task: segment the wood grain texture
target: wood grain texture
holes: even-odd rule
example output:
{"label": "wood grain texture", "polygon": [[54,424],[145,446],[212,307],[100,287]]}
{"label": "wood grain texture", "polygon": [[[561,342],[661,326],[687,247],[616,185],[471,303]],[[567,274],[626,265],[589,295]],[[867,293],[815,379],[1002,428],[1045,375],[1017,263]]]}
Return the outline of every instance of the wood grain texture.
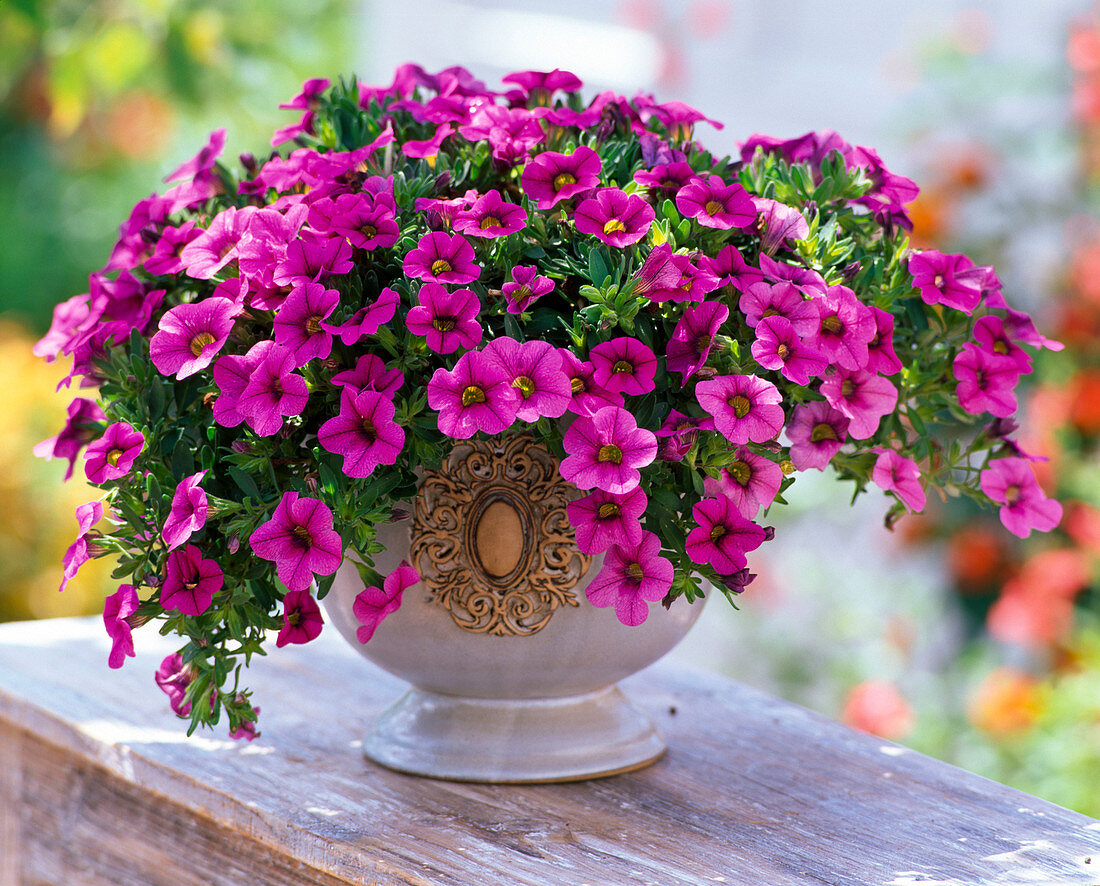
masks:
{"label": "wood grain texture", "polygon": [[825,718],[712,675],[665,664],[626,681],[623,688],[656,719],[671,747],[661,762],[640,772],[584,783],[529,787],[472,785],[420,779],[383,770],[361,757],[359,738],[375,715],[402,692],[403,685],[361,660],[330,630],[309,646],[279,650],[252,667],[249,677],[262,710],[262,738],[242,745],[211,734],[188,739],[151,677],[170,645],[160,637],[137,633],[138,656],[118,672],[106,669],[108,645],[98,618],[0,625],[0,764],[20,771],[0,775],[0,860],[16,854],[21,879],[12,880],[12,862],[0,861],[0,886],[16,883],[353,883],[458,886],[489,884],[698,886],[705,883],[766,884],[1100,884],[1100,823],[882,741],[855,733]]}

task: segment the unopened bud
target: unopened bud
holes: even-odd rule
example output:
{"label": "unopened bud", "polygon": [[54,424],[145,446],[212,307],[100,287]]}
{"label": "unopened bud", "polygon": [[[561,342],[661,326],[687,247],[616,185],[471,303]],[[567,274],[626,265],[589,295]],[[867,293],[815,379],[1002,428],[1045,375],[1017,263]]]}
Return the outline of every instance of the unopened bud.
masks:
{"label": "unopened bud", "polygon": [[792,461],[788,459],[784,459],[780,461],[779,465],[784,476],[789,476],[794,473],[795,473],[796,469]]}
{"label": "unopened bud", "polygon": [[230,536],[227,542],[227,548],[230,554],[232,555],[237,553],[240,547],[240,538],[236,533]]}

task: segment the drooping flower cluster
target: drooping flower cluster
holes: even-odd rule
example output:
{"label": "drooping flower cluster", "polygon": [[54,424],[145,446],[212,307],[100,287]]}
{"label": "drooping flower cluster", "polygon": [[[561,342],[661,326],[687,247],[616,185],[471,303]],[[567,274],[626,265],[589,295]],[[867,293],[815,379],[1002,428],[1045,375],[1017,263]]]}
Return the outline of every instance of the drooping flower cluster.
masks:
{"label": "drooping flower cluster", "polygon": [[305,114],[274,139],[292,147],[261,164],[246,156],[240,179],[218,163],[224,131],[172,175],[175,187],[135,208],[105,269],[91,276],[89,292],[61,304],[38,354],[71,357],[82,386],[99,386],[99,404],[78,398],[62,432],[39,449],[74,463],[85,444],[85,473],[106,495],[77,513],[81,535],[65,559],[65,581],[95,552],[115,552],[131,582],[111,598],[105,617],[117,665],[130,653],[130,625],[161,617],[188,641],[160,680],[177,711],[210,723],[224,708],[234,734],[255,735],[249,693],[223,689],[231,669],[278,630],[276,645],[309,642],[324,628],[318,604],[343,556],[354,555],[367,580],[354,608],[364,643],[420,576],[406,564],[385,578],[372,572],[376,528],[416,495],[417,469],[437,465],[457,439],[524,432],[560,456],[560,475],[576,488],[568,513],[580,550],[602,559],[586,595],[631,626],[649,618],[655,602],[702,596],[702,578],[731,597],[749,582],[748,555],[773,534],[758,522],[802,470],[833,468],[862,488],[873,482],[896,499],[888,519],[923,506],[929,484],[994,503],[1014,533],[1056,524],[1059,506],[1043,496],[1011,435],[1015,383],[1031,364],[1021,345],[1054,347],[1005,302],[995,273],[965,258],[909,249],[905,206],[917,194],[914,183],[887,170],[876,153],[822,132],[784,141],[753,135],[736,158],[715,158],[692,138],[702,115],[682,104],[602,94],[586,105],[573,74],[511,74],[501,94],[458,67],[434,75],[409,64],[384,88],[311,79],[286,107]]}

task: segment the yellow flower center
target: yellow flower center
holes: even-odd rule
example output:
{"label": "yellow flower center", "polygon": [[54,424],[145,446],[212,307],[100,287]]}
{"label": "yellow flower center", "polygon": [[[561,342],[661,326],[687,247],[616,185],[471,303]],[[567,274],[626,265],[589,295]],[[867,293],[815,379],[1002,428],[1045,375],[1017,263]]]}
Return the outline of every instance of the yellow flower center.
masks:
{"label": "yellow flower center", "polygon": [[619,360],[614,363],[612,368],[615,373],[632,373],[635,368],[633,364],[625,360]]}
{"label": "yellow flower center", "polygon": [[306,322],[306,330],[311,335],[317,335],[322,331],[320,325],[321,317],[318,315],[311,315]]}
{"label": "yellow flower center", "polygon": [[618,232],[622,232],[626,230],[625,226],[621,220],[617,219],[612,219],[605,223],[603,230],[604,234],[607,235]]}
{"label": "yellow flower center", "polygon": [[303,548],[309,548],[312,543],[312,537],[307,527],[302,525],[296,525],[292,531],[292,542],[298,547]]}
{"label": "yellow flower center", "polygon": [[837,441],[838,437],[835,428],[830,424],[826,422],[815,424],[811,431],[810,438],[812,442],[821,442],[827,440]]}
{"label": "yellow flower center", "polygon": [[787,360],[790,355],[790,349],[786,343],[780,343],[777,348],[777,356],[782,360]]}
{"label": "yellow flower center", "polygon": [[696,339],[695,346],[696,353],[701,356],[708,351],[712,343],[712,338],[708,333],[700,336]]}
{"label": "yellow flower center", "polygon": [[480,220],[480,228],[483,230],[496,227],[503,227],[502,221],[496,217],[487,215]]}
{"label": "yellow flower center", "polygon": [[727,471],[733,479],[737,481],[742,487],[747,487],[752,477],[752,468],[748,463],[742,460],[737,460],[727,467]]}
{"label": "yellow flower center", "polygon": [[733,408],[736,418],[742,418],[750,412],[751,408],[751,403],[749,399],[741,394],[736,394],[727,401],[728,405]]}
{"label": "yellow flower center", "polygon": [[119,461],[124,454],[124,450],[117,448],[113,448],[106,454],[106,460],[112,467],[116,467]]}
{"label": "yellow flower center", "polygon": [[711,200],[706,203],[704,209],[705,213],[709,216],[713,216],[722,211],[723,209],[723,205],[717,201]]}
{"label": "yellow flower center", "polygon": [[452,271],[453,269],[451,264],[446,260],[441,258],[434,261],[431,266],[431,271],[433,275],[438,276]]}
{"label": "yellow flower center", "polygon": [[838,335],[844,332],[844,325],[836,315],[832,315],[823,319],[821,323],[822,330],[834,335]]}
{"label": "yellow flower center", "polygon": [[622,463],[622,450],[616,445],[610,443],[600,447],[597,457],[598,463],[613,463],[617,465]]}
{"label": "yellow flower center", "polygon": [[1017,485],[1011,485],[1005,489],[1005,498],[1008,503],[1014,503],[1019,500],[1021,493],[1021,488]]}
{"label": "yellow flower center", "polygon": [[371,420],[367,418],[362,418],[359,425],[361,435],[368,443],[372,443],[376,441],[378,436],[377,431]]}
{"label": "yellow flower center", "polygon": [[726,527],[720,524],[713,527],[710,533],[710,538],[713,544],[717,542],[727,533]]}
{"label": "yellow flower center", "polygon": [[855,390],[854,384],[851,380],[846,378],[841,384],[841,394],[846,399],[851,397]]}
{"label": "yellow flower center", "polygon": [[621,508],[617,503],[611,502],[606,502],[600,506],[598,513],[601,519],[609,519],[618,516],[621,512]]}
{"label": "yellow flower center", "polygon": [[518,389],[526,400],[535,392],[535,384],[531,378],[523,375],[516,377],[513,381],[512,386]]}
{"label": "yellow flower center", "polygon": [[993,345],[993,351],[998,354],[1005,355],[1008,353],[1008,346],[1006,342],[1002,340],[998,340]]}
{"label": "yellow flower center", "polygon": [[479,403],[484,403],[487,399],[483,389],[474,385],[466,387],[463,391],[461,397],[461,402],[463,406],[468,406]]}
{"label": "yellow flower center", "polygon": [[635,561],[628,566],[626,572],[629,577],[632,581],[640,583],[644,579],[645,575],[644,570],[640,563]]}
{"label": "yellow flower center", "polygon": [[205,346],[211,344],[215,341],[215,337],[210,332],[202,332],[193,337],[189,343],[189,347],[195,358],[200,356]]}
{"label": "yellow flower center", "polygon": [[553,180],[553,186],[555,191],[559,191],[569,185],[575,184],[577,180],[574,175],[568,172],[561,172]]}
{"label": "yellow flower center", "polygon": [[456,322],[454,317],[446,316],[438,316],[432,319],[432,327],[440,331],[451,331],[455,328]]}
{"label": "yellow flower center", "polygon": [[378,234],[377,228],[373,225],[368,223],[363,225],[360,229],[360,232],[369,239],[374,238]]}
{"label": "yellow flower center", "polygon": [[584,380],[579,376],[571,379],[571,390],[574,395],[585,392],[586,390]]}

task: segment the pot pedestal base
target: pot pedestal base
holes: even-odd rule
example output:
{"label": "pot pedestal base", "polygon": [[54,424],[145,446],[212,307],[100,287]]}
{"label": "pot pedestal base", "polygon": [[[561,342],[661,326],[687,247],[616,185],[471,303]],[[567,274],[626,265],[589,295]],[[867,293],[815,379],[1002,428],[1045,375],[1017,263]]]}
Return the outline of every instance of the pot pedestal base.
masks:
{"label": "pot pedestal base", "polygon": [[573,781],[612,775],[639,769],[659,759],[666,745],[647,716],[627,700],[616,685],[588,694],[552,699],[484,699],[447,696],[413,689],[383,713],[364,741],[363,750],[368,759],[402,772],[450,780],[490,783],[539,783]]}

